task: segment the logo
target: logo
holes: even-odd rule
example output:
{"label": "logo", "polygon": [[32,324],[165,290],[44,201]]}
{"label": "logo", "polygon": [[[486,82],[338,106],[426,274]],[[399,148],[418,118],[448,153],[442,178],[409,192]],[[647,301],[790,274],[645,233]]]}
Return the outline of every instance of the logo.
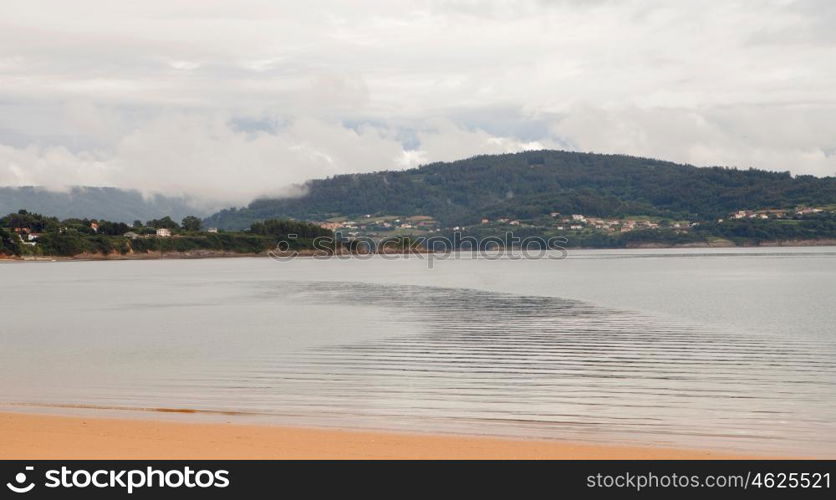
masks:
{"label": "logo", "polygon": [[[27,485],[23,486],[27,481],[27,476],[24,472],[20,472],[15,475],[15,479],[16,485],[10,482],[5,485],[12,491],[16,493],[29,493],[35,486],[34,482]],[[25,469],[27,471],[33,471],[35,467],[31,466],[26,466]]]}
{"label": "logo", "polygon": [[[274,250],[271,250],[266,253],[275,260],[282,261],[296,257],[300,252],[291,249],[291,242],[285,239],[281,239],[277,244]],[[297,234],[288,234],[286,239],[293,240],[299,239]]]}

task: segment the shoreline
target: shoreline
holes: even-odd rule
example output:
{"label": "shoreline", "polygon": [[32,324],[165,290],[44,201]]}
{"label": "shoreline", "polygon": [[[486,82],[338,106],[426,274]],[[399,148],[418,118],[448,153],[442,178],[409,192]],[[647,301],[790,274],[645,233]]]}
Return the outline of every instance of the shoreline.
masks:
{"label": "shoreline", "polygon": [[750,459],[765,458],[756,455],[643,446],[583,444],[560,441],[532,440],[459,435],[407,433],[225,423],[213,423],[49,415],[30,413],[0,412],[0,460],[47,459],[59,460],[82,459],[192,460],[207,459],[584,459],[595,460],[618,459],[669,459],[673,460],[712,459]]}
{"label": "shoreline", "polygon": [[[0,255],[0,262],[60,262],[83,261],[117,261],[140,260],[183,260],[225,258],[240,258],[269,257],[269,251],[254,253],[242,253],[226,251],[204,250],[193,250],[195,251],[165,253],[161,255],[155,252],[144,253],[112,254],[81,254],[69,257],[65,256],[14,256]],[[655,244],[651,242],[623,247],[567,247],[566,251],[581,250],[604,250],[611,251],[628,250],[685,249],[714,248],[721,249],[744,248],[802,248],[836,246],[836,239],[822,239],[818,240],[780,240],[763,242],[758,245],[736,245],[726,241],[715,244],[707,243],[692,243],[676,245]],[[301,250],[295,257],[314,257],[314,250]],[[407,255],[417,252],[393,251],[386,251],[386,255]]]}

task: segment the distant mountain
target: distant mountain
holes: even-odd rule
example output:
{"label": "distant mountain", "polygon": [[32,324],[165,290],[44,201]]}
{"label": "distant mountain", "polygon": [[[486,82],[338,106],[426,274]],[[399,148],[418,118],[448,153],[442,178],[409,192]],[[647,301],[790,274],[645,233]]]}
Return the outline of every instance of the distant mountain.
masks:
{"label": "distant mountain", "polygon": [[803,204],[816,205],[836,203],[836,177],[818,178],[750,169],[746,170],[718,167],[703,168],[638,157],[557,151],[534,151],[515,154],[488,155],[447,163],[435,163],[411,170],[342,175],[308,182],[306,195],[296,198],[255,200],[246,208],[222,210],[206,219],[206,224],[227,229],[241,229],[258,220],[279,217],[288,217],[306,220],[320,220],[339,215],[354,217],[366,214],[381,215],[430,215],[446,226],[474,224],[484,217],[534,218],[551,212],[574,213],[603,217],[651,215],[697,220],[711,220],[739,209],[788,208]]}
{"label": "distant mountain", "polygon": [[104,219],[116,222],[131,223],[135,220],[147,221],[168,215],[178,221],[188,215],[205,216],[206,212],[193,208],[182,198],[165,197],[157,195],[146,199],[137,191],[98,187],[76,187],[66,192],[56,192],[34,187],[0,187],[0,216],[22,209],[62,219],[75,217]]}

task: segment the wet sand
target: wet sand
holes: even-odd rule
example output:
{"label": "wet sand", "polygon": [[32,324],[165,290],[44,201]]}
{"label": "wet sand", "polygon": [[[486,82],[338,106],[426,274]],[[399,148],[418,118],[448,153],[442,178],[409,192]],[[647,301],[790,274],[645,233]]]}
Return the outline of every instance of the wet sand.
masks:
{"label": "wet sand", "polygon": [[683,450],[660,448],[576,444],[553,441],[519,440],[447,435],[405,434],[369,431],[357,431],[216,423],[189,423],[168,421],[78,417],[13,413],[0,413],[0,459],[311,459],[734,459],[753,458],[699,450]]}

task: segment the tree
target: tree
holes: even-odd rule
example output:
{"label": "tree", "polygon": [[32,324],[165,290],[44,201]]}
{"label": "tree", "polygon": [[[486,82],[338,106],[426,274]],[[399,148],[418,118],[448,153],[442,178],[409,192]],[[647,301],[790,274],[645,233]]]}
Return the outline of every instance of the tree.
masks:
{"label": "tree", "polygon": [[155,229],[168,228],[166,229],[174,230],[179,229],[179,225],[168,216],[158,219],[149,220],[146,225]]}
{"label": "tree", "polygon": [[21,251],[19,238],[15,233],[11,233],[0,227],[0,254],[15,255],[20,255]]}
{"label": "tree", "polygon": [[86,248],[86,240],[80,233],[74,232],[59,233],[58,232],[42,234],[38,239],[38,247],[42,249],[45,255],[74,256],[84,252]]}
{"label": "tree", "polygon": [[127,224],[119,222],[112,222],[103,220],[99,222],[98,234],[113,236],[118,236],[122,235],[127,232],[131,229]]}
{"label": "tree", "polygon": [[314,238],[320,236],[333,236],[332,232],[317,225],[305,222],[286,220],[288,219],[269,219],[264,221],[253,223],[250,228],[250,232],[255,234],[273,236],[283,236],[293,234],[300,238]]}
{"label": "tree", "polygon": [[202,223],[201,219],[197,217],[193,216],[188,216],[183,219],[181,224],[183,229],[187,231],[200,231]]}

